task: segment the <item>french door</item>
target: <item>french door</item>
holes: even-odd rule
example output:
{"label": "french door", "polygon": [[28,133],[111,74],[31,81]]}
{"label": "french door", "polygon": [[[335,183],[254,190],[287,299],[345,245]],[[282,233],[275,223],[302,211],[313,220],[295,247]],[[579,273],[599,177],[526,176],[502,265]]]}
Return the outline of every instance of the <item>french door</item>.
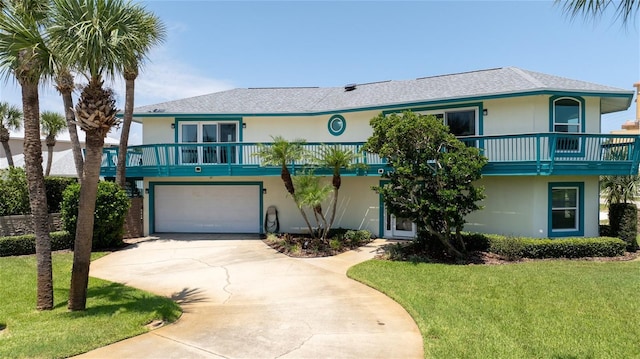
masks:
{"label": "french door", "polygon": [[385,217],[384,236],[391,238],[414,238],[416,235],[416,231],[417,229],[415,223],[410,220],[411,219],[396,216],[389,213],[385,211]]}
{"label": "french door", "polygon": [[237,123],[206,122],[192,123],[181,123],[179,138],[181,144],[199,144],[197,145],[181,146],[181,164],[201,164],[236,163],[237,159],[237,150],[236,146],[226,146],[221,144],[226,143],[235,143],[237,140]]}

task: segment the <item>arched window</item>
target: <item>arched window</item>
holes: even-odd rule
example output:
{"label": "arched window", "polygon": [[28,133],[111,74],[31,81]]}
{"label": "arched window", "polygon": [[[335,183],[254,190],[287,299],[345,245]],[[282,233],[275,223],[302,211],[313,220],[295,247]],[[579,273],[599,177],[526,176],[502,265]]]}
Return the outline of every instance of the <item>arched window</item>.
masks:
{"label": "arched window", "polygon": [[558,98],[553,101],[553,131],[557,132],[578,133],[583,132],[582,125],[582,113],[581,104],[578,100],[571,98]]}
{"label": "arched window", "polygon": [[[550,131],[555,132],[576,134],[584,132],[584,102],[581,98],[559,97],[551,97],[550,122]],[[558,137],[556,141],[556,150],[564,152],[575,152],[581,150],[579,137],[571,136],[565,137]]]}

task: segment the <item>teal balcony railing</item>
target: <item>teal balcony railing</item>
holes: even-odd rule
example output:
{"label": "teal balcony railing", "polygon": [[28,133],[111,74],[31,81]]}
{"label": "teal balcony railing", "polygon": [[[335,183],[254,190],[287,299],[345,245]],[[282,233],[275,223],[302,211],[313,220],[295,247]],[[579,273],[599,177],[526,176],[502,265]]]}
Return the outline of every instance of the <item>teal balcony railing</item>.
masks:
{"label": "teal balcony railing", "polygon": [[[549,133],[533,134],[477,136],[459,138],[469,146],[478,147],[489,160],[482,172],[486,175],[625,175],[637,173],[640,159],[640,136],[626,135]],[[275,166],[261,166],[260,158],[256,155],[259,147],[257,143],[248,143],[179,144],[160,144],[132,146],[127,149],[127,177],[229,176],[246,176],[279,175],[281,170]],[[366,165],[366,169],[362,168],[344,171],[344,175],[375,175],[385,170],[391,170],[383,159],[376,155],[362,152],[363,142],[339,144],[363,155],[357,158],[356,162]],[[115,176],[118,148],[105,148],[102,161],[101,174],[106,177]],[[310,152],[317,152],[321,147],[322,143],[308,143],[303,146]],[[294,171],[308,164],[302,162],[290,165]],[[324,169],[317,169],[316,173],[322,173]]]}

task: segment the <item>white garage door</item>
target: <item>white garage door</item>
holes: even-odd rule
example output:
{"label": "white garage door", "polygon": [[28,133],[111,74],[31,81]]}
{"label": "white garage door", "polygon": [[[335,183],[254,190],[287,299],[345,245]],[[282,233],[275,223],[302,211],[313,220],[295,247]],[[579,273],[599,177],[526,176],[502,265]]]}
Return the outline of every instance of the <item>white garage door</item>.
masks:
{"label": "white garage door", "polygon": [[258,185],[156,185],[154,191],[154,220],[155,232],[211,233],[260,233],[260,189]]}

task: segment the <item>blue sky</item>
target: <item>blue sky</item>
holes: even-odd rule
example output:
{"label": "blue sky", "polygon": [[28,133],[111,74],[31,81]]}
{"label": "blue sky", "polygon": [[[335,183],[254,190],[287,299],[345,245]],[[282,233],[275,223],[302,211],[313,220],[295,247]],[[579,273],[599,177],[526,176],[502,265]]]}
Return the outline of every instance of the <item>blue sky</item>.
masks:
{"label": "blue sky", "polygon": [[[551,1],[414,1],[410,2],[324,1],[317,2],[301,1],[276,2],[268,1],[144,1],[146,8],[159,16],[168,27],[168,41],[153,51],[137,83],[136,106],[145,105],[240,87],[337,86],[386,80],[398,80],[508,66],[514,66],[530,70],[632,90],[634,82],[640,81],[640,19],[626,26],[607,18],[596,21],[569,18]],[[602,125],[603,133],[618,128],[624,121],[635,118],[634,105],[628,111],[605,116]],[[51,86],[44,86],[41,95],[41,108],[62,111],[61,101]],[[0,89],[0,100],[20,104],[19,89],[10,83]],[[121,80],[113,84],[119,99],[118,106],[123,107],[124,89]],[[140,133],[138,127],[133,134],[132,142],[139,142]]]}

